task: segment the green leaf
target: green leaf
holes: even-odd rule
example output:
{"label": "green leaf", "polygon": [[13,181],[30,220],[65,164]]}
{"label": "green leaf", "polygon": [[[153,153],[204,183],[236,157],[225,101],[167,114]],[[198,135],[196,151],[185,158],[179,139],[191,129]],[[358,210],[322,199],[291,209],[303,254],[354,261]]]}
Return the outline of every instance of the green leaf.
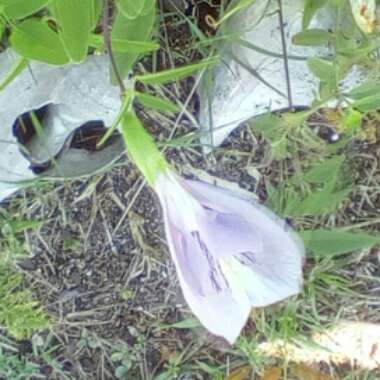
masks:
{"label": "green leaf", "polygon": [[35,19],[28,19],[14,26],[10,39],[10,42],[13,48],[17,53],[26,58],[43,62],[54,65],[62,65],[68,63],[69,59],[58,35],[50,28],[46,22]]}
{"label": "green leaf", "polygon": [[252,130],[256,131],[262,134],[264,138],[271,142],[275,142],[281,139],[284,134],[286,126],[282,118],[271,113],[267,113],[265,114],[254,118],[250,124]]}
{"label": "green leaf", "polygon": [[156,96],[136,92],[136,95],[138,99],[144,107],[154,109],[160,111],[172,113],[180,112],[180,108],[175,104],[170,101],[167,100]]}
{"label": "green leaf", "polygon": [[130,19],[134,19],[141,15],[143,10],[145,6],[145,0],[117,0],[116,4],[121,12],[123,13],[126,18]]}
{"label": "green leaf", "polygon": [[206,67],[214,64],[218,61],[218,57],[212,57],[195,64],[187,65],[183,67],[166,70],[160,72],[142,75],[135,76],[135,79],[143,83],[148,84],[155,84],[157,85],[172,81],[181,79],[187,77],[200,70]]}
{"label": "green leaf", "polygon": [[380,107],[380,92],[379,90],[378,94],[362,98],[355,101],[352,105],[352,107],[357,109],[362,112],[369,112],[378,110]]}
{"label": "green leaf", "polygon": [[[111,37],[113,41],[121,40],[125,40],[139,42],[144,42],[148,41],[152,31],[156,17],[155,7],[154,7],[145,15],[141,15],[134,19],[128,19],[122,12],[118,12],[113,26]],[[130,51],[123,53],[115,50],[114,57],[118,71],[121,77],[124,78],[128,75],[134,64],[139,57],[139,53]],[[111,82],[115,84],[117,82],[112,68]],[[112,47],[114,49],[113,44]]]}
{"label": "green leaf", "polygon": [[352,99],[357,100],[367,97],[378,95],[380,92],[380,82],[377,80],[371,80],[365,82],[357,87],[356,87],[347,93],[347,96]]}
{"label": "green leaf", "polygon": [[22,72],[27,65],[28,64],[28,60],[22,57],[21,57],[14,63],[9,71],[5,77],[0,83],[0,91],[4,90],[6,87],[8,85]]}
{"label": "green leaf", "polygon": [[66,49],[67,53],[74,62],[82,62],[87,56],[92,21],[94,5],[93,0],[53,0],[51,7],[52,12],[55,19],[59,25],[59,34]]}
{"label": "green leaf", "polygon": [[144,15],[145,15],[151,12],[152,10],[152,8],[154,8],[156,4],[156,0],[145,0],[143,9],[142,10],[141,14]]}
{"label": "green leaf", "polygon": [[[145,53],[156,50],[160,47],[158,44],[151,42],[146,42],[134,41],[118,39],[112,39],[112,47],[114,52],[121,52],[126,53],[124,52],[135,53]],[[101,35],[90,34],[90,45],[98,49],[105,50],[104,43],[104,37]]]}
{"label": "green leaf", "polygon": [[323,183],[331,181],[336,181],[339,171],[345,158],[345,155],[340,155],[326,160],[316,165],[311,169],[305,173],[304,178],[307,181],[313,183]]}
{"label": "green leaf", "polygon": [[292,37],[292,42],[294,45],[311,46],[317,46],[326,44],[331,41],[333,35],[329,32],[325,30],[321,29],[309,29],[303,31],[296,34]]}
{"label": "green leaf", "polygon": [[37,220],[10,220],[8,223],[9,227],[11,228],[13,233],[19,233],[24,231],[28,229],[32,229],[35,230],[42,226],[42,222]]}
{"label": "green leaf", "polygon": [[294,205],[294,209],[289,211],[289,215],[298,217],[305,216],[318,216],[334,211],[339,205],[342,201],[346,199],[349,194],[352,190],[351,188],[347,188],[339,191],[334,191],[335,184],[335,180],[328,182],[321,189],[315,190],[308,195],[299,203]]}
{"label": "green leaf", "polygon": [[158,175],[159,175],[167,170],[168,164],[154,142],[151,136],[144,128],[137,116],[132,112],[125,112],[122,118],[122,134],[127,150],[128,154],[131,159],[139,169],[147,181],[152,186],[154,186]]}
{"label": "green leaf", "polygon": [[345,110],[345,112],[343,120],[343,125],[345,129],[346,130],[351,133],[355,133],[359,131],[362,123],[363,118],[363,114],[361,112],[357,111],[350,107],[349,108]]}
{"label": "green leaf", "polygon": [[0,10],[2,7],[4,13],[7,18],[12,19],[17,19],[26,17],[31,15],[42,9],[43,7],[47,6],[50,0],[0,0]]}
{"label": "green leaf", "polygon": [[90,19],[90,30],[93,30],[97,25],[99,21],[100,15],[102,14],[103,6],[103,0],[92,0],[91,4]]}
{"label": "green leaf", "polygon": [[307,29],[312,19],[317,11],[325,6],[327,2],[327,0],[305,0],[305,5],[303,14],[302,25],[302,29]]}
{"label": "green leaf", "polygon": [[311,72],[319,79],[324,82],[329,83],[335,82],[335,69],[332,63],[332,62],[319,58],[309,58],[307,61],[308,66]]}
{"label": "green leaf", "polygon": [[361,232],[349,232],[336,230],[332,230],[318,229],[320,230],[306,231],[301,232],[300,234],[305,243],[306,247],[316,255],[321,256],[336,255],[372,247],[374,245],[380,242],[380,237]]}
{"label": "green leaf", "polygon": [[6,27],[6,22],[3,17],[2,18],[0,13],[0,41],[3,37],[3,35],[5,31]]}

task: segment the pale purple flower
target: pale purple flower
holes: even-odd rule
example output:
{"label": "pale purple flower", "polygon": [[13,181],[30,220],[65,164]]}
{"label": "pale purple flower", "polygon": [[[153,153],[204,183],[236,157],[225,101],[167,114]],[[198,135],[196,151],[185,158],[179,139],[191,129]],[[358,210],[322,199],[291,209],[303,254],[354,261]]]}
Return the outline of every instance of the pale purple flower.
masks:
{"label": "pale purple flower", "polygon": [[302,280],[302,265],[303,247],[297,237],[286,224],[268,210],[255,202],[243,198],[227,190],[198,181],[185,180],[167,169],[159,174],[154,185],[163,208],[165,227],[168,244],[177,272],[184,296],[190,308],[200,321],[211,333],[223,337],[233,344],[246,322],[252,307],[260,307],[277,302],[300,291]]}

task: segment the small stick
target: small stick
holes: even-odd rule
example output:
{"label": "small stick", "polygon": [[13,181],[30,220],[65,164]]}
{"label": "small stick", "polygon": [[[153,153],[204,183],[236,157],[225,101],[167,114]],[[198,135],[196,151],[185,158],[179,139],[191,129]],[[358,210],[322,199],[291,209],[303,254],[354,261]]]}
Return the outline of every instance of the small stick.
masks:
{"label": "small stick", "polygon": [[284,27],[283,13],[282,0],[278,0],[279,12],[279,18],[281,34],[282,45],[284,61],[285,74],[286,78],[287,92],[288,97],[289,107],[292,111],[293,107],[292,95],[290,79],[289,64],[287,48]]}

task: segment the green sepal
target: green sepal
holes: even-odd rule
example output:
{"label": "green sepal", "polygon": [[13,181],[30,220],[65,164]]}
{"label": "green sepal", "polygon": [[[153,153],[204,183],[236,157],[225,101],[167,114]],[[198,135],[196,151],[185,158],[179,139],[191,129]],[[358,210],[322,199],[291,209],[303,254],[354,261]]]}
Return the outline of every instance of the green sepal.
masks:
{"label": "green sepal", "polygon": [[168,169],[168,163],[157,147],[149,133],[145,130],[142,124],[136,115],[132,112],[127,112],[123,115],[122,122],[122,134],[127,150],[129,156],[139,169],[149,184],[153,188],[158,175]]}

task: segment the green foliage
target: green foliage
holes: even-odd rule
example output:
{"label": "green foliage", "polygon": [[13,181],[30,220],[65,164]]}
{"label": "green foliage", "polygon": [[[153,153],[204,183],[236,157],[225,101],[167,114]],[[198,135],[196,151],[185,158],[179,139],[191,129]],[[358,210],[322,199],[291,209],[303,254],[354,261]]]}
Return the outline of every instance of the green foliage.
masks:
{"label": "green foliage", "polygon": [[144,106],[148,108],[154,109],[159,111],[171,113],[174,112],[178,112],[181,110],[180,109],[177,105],[172,102],[162,98],[155,96],[147,94],[136,92],[136,95],[140,103]]}
{"label": "green foliage", "polygon": [[28,229],[35,229],[39,227],[40,222],[33,220],[26,220],[18,219],[16,214],[12,217],[0,208],[0,249],[2,254],[0,258],[0,326],[6,329],[8,333],[17,339],[21,339],[29,337],[32,333],[49,325],[48,319],[39,306],[37,302],[33,300],[32,293],[28,290],[22,288],[22,275],[14,271],[12,264],[20,257],[27,255],[27,251],[22,238],[21,233]]}
{"label": "green foliage", "polygon": [[28,61],[28,60],[22,57],[19,59],[13,64],[5,78],[0,82],[0,91],[1,91],[10,83],[27,67]]}
{"label": "green foliage", "polygon": [[[134,41],[123,39],[117,39],[113,38],[112,43],[113,51],[122,53],[131,52],[140,54],[145,53],[156,50],[160,47],[158,44],[151,42],[146,42]],[[100,35],[96,34],[90,34],[90,45],[94,47],[99,50],[105,50],[104,37]]]}
{"label": "green foliage", "polygon": [[329,32],[322,29],[309,29],[298,33],[292,37],[292,41],[294,45],[313,46],[317,46],[326,44],[330,42],[332,38],[332,34]]}
{"label": "green foliage", "polygon": [[34,332],[47,327],[49,324],[47,317],[39,306],[37,302],[32,299],[31,291],[22,289],[22,278],[21,274],[12,272],[8,266],[0,265],[0,325],[8,331],[8,333],[17,339],[23,339],[31,336]]}
{"label": "green foliage", "polygon": [[313,252],[316,256],[337,255],[362,249],[369,248],[376,244],[380,243],[380,237],[361,232],[349,232],[337,230],[329,230],[317,229],[319,230],[307,231],[302,232],[301,235],[308,249]]}
{"label": "green foliage", "polygon": [[[148,41],[154,26],[156,17],[156,9],[154,5],[146,14],[141,13],[138,17],[131,19],[127,18],[122,12],[118,12],[114,22],[111,36],[113,41],[116,40],[129,40],[143,43]],[[132,51],[123,53],[115,51],[114,55],[117,69],[123,79],[126,77],[132,68],[137,59],[139,58],[140,54]],[[112,82],[116,84],[115,74],[112,70]],[[116,50],[115,42],[112,43],[112,48]]]}
{"label": "green foliage", "polygon": [[338,155],[318,163],[299,175],[289,179],[275,189],[269,185],[268,188],[269,197],[267,202],[279,213],[283,215],[293,217],[314,216],[318,216],[335,211],[341,202],[345,200],[352,190],[351,184],[339,181],[339,173],[344,160],[344,156]]}
{"label": "green foliage", "polygon": [[313,0],[305,0],[304,13],[303,11],[302,28],[304,29],[308,28],[309,25],[312,19],[318,10],[322,8],[326,5],[327,1],[328,0],[321,0],[317,1]]}
{"label": "green foliage", "polygon": [[13,30],[10,38],[10,42],[14,50],[19,54],[25,58],[45,62],[54,65],[62,65],[68,63],[70,60],[57,33],[52,30],[46,21],[37,19],[28,19],[18,24],[17,23]]}
{"label": "green foliage", "polygon": [[252,130],[261,133],[264,138],[271,144],[272,154],[275,159],[282,159],[287,157],[288,153],[288,137],[287,139],[288,131],[287,126],[285,122],[282,117],[269,113],[267,113],[256,118],[251,122],[251,126]]}
{"label": "green foliage", "polygon": [[137,117],[133,112],[127,112],[123,115],[122,122],[122,134],[126,145],[128,149],[128,153],[134,162],[138,167],[150,185],[154,184],[158,174],[165,170],[168,164],[160,152],[149,134],[145,130],[139,119]]}
{"label": "green foliage", "polygon": [[132,19],[136,18],[142,14],[145,8],[146,6],[149,12],[150,7],[149,7],[152,2],[151,0],[142,0],[138,1],[132,0],[119,0],[117,4],[119,9],[127,19]]}
{"label": "green foliage", "polygon": [[142,75],[138,75],[135,77],[136,81],[139,81],[145,84],[153,84],[158,85],[166,83],[171,81],[178,80],[191,75],[200,70],[214,64],[218,61],[218,57],[212,57],[200,62],[195,64],[186,65],[186,66],[154,73]]}
{"label": "green foliage", "polygon": [[83,0],[79,1],[75,0],[53,0],[50,7],[52,14],[59,26],[58,34],[70,59],[76,62],[81,62],[86,58],[89,45],[89,39],[91,30],[93,26],[92,18],[93,12],[90,11],[95,8],[93,0]]}
{"label": "green foliage", "polygon": [[15,354],[11,353],[5,353],[0,346],[0,378],[10,380],[27,380],[37,378],[38,372],[38,366]]}
{"label": "green foliage", "polygon": [[320,94],[322,98],[334,96],[337,86],[337,75],[336,68],[333,62],[325,59],[317,58],[312,57],[308,59],[307,63],[310,70],[321,82]]}
{"label": "green foliage", "polygon": [[1,253],[0,260],[0,265],[8,265],[18,258],[27,255],[27,251],[23,240],[20,235],[23,232],[28,229],[37,229],[41,223],[35,220],[18,219],[17,215],[11,216],[4,210],[0,208],[0,249]]}
{"label": "green foliage", "polygon": [[26,0],[28,1],[22,0],[0,0],[0,9],[5,16],[10,19],[17,19],[24,18],[33,14],[40,10],[44,7],[49,4],[50,0]]}

